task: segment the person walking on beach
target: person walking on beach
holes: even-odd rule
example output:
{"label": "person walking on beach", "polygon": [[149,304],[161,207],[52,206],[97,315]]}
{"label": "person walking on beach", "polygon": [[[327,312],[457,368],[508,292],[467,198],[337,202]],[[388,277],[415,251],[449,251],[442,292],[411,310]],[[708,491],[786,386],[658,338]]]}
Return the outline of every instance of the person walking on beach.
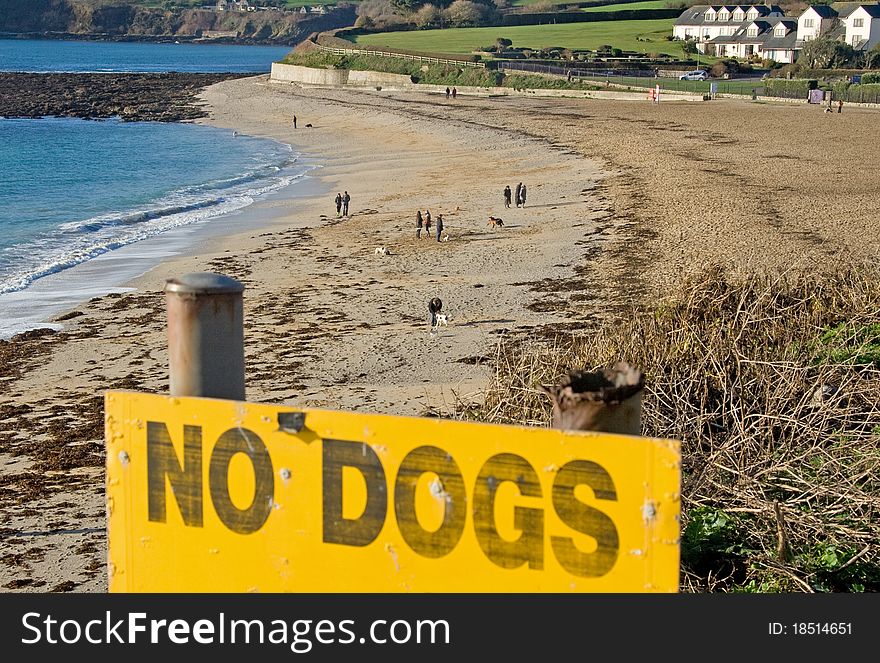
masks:
{"label": "person walking on beach", "polygon": [[426,237],[430,236],[431,227],[432,223],[432,219],[430,211],[426,209],[424,218],[425,220],[425,227]]}
{"label": "person walking on beach", "polygon": [[446,96],[446,99],[449,99],[450,97],[451,92],[449,87],[447,87],[445,92]]}
{"label": "person walking on beach", "polygon": [[510,208],[511,203],[511,199],[512,193],[508,184],[504,190],[504,195],[505,207]]}
{"label": "person walking on beach", "polygon": [[343,216],[348,216],[349,212],[350,194],[345,190],[342,198],[343,210]]}
{"label": "person walking on beach", "polygon": [[524,208],[525,207],[527,190],[526,192],[526,185],[523,184],[521,187],[520,192],[519,204]]}
{"label": "person walking on beach", "polygon": [[842,99],[841,98],[838,102],[837,113],[842,113],[843,103],[844,103]]}
{"label": "person walking on beach", "polygon": [[436,239],[439,243],[441,240],[441,234],[444,226],[442,214],[437,216],[436,227]]}
{"label": "person walking on beach", "polygon": [[456,87],[453,87],[452,90],[451,95],[452,93],[452,98],[455,99],[457,95],[457,91]]}
{"label": "person walking on beach", "polygon": [[293,128],[296,129],[297,127],[297,118],[295,114],[293,117]]}
{"label": "person walking on beach", "polygon": [[428,308],[431,315],[431,325],[432,331],[436,328],[437,324],[437,320],[436,315],[441,311],[442,307],[442,302],[439,298],[435,297],[430,300]]}
{"label": "person walking on beach", "polygon": [[337,217],[341,216],[342,201],[342,197],[341,193],[338,192],[335,199]]}
{"label": "person walking on beach", "polygon": [[515,198],[516,206],[519,207],[521,199],[522,183],[518,183],[515,190]]}
{"label": "person walking on beach", "polygon": [[421,238],[420,237],[423,226],[423,219],[422,215],[421,210],[417,211],[416,221],[417,235],[417,239]]}

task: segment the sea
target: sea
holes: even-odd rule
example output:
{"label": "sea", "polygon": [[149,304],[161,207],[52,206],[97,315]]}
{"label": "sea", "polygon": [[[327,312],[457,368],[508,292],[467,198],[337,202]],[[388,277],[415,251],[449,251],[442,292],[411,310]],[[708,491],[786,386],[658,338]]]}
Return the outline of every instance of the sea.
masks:
{"label": "sea", "polygon": [[[36,327],[61,327],[50,318],[92,297],[124,289],[125,282],[149,270],[162,259],[189,249],[212,227],[230,233],[252,222],[246,209],[258,201],[296,188],[312,167],[289,144],[192,123],[129,122],[64,118],[0,119],[0,340]],[[285,47],[0,39],[0,70],[42,72],[268,72],[272,63],[291,50]]]}

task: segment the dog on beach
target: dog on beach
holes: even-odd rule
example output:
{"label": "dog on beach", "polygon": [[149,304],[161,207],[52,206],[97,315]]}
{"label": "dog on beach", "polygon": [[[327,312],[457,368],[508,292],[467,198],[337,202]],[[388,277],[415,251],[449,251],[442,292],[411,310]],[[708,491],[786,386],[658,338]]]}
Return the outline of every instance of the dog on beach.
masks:
{"label": "dog on beach", "polygon": [[374,252],[376,256],[377,255],[384,255],[386,256],[391,254],[385,246],[381,246],[376,248]]}
{"label": "dog on beach", "polygon": [[448,326],[448,318],[447,314],[438,313],[436,316],[436,327],[443,326]]}
{"label": "dog on beach", "polygon": [[503,227],[503,219],[491,216],[490,216],[488,221],[487,226],[491,226],[493,228],[499,227]]}

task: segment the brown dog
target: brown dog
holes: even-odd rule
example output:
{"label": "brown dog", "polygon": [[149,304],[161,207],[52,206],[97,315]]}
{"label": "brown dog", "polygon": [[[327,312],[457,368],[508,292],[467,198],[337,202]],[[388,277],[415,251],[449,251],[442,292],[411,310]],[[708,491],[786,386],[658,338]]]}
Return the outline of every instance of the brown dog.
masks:
{"label": "brown dog", "polygon": [[503,227],[503,219],[491,216],[490,216],[488,221],[487,226],[491,226],[492,228],[499,227]]}

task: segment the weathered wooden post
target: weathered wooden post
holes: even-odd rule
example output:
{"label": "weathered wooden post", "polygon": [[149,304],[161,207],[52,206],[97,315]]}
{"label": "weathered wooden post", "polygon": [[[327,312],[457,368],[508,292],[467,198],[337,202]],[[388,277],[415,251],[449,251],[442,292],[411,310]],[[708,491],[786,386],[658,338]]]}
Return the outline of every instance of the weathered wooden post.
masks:
{"label": "weathered wooden post", "polygon": [[244,346],[243,329],[243,283],[224,275],[202,271],[167,280],[165,286],[168,327],[170,390],[171,396],[188,396],[240,400],[245,400]]}
{"label": "weathered wooden post", "polygon": [[555,429],[593,431],[624,434],[637,436],[641,434],[641,403],[645,377],[641,371],[624,362],[620,362],[612,368],[593,372],[573,371],[557,385],[543,388],[553,401],[553,411],[551,427]]}

